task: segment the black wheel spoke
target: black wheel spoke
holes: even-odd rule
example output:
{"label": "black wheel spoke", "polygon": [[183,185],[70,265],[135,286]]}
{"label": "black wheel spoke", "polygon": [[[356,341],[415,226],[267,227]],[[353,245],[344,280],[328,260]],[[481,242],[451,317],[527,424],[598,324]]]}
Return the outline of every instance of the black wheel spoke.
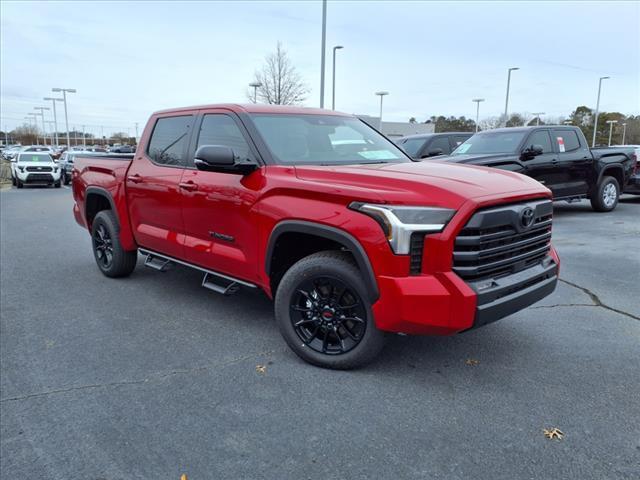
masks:
{"label": "black wheel spoke", "polygon": [[325,329],[325,332],[322,344],[322,352],[325,353],[327,352],[328,342],[329,333],[329,329]]}
{"label": "black wheel spoke", "polygon": [[354,316],[355,317],[346,317],[343,319],[342,320],[343,322],[348,321],[350,321],[359,323],[364,324],[365,322],[366,321],[362,319]]}
{"label": "black wheel spoke", "polygon": [[297,312],[308,313],[312,312],[312,309],[307,307],[301,307],[297,305],[292,305],[291,308]]}
{"label": "black wheel spoke", "polygon": [[309,319],[304,319],[299,321],[294,324],[295,327],[299,327],[310,323],[314,323],[318,322],[318,319],[314,317],[315,318]]}
{"label": "black wheel spoke", "polygon": [[344,321],[341,325],[341,326],[347,334],[352,340],[357,341],[358,339],[349,329],[345,324]]}

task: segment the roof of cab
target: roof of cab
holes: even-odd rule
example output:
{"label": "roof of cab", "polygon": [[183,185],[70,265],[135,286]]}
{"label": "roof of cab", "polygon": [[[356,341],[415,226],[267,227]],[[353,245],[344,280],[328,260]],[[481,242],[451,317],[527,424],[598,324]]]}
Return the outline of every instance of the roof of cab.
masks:
{"label": "roof of cab", "polygon": [[237,113],[263,113],[267,114],[316,115],[353,116],[348,114],[325,109],[303,107],[297,106],[281,105],[259,104],[239,104],[228,103],[224,104],[213,104],[193,106],[168,109],[154,112],[154,115],[173,113],[181,113],[192,112],[202,110],[217,109],[228,110]]}

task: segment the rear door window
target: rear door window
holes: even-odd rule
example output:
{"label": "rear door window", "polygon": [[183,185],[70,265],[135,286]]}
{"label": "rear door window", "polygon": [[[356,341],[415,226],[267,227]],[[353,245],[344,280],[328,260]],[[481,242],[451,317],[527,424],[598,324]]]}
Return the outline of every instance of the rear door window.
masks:
{"label": "rear door window", "polygon": [[190,115],[186,116],[182,116],[159,118],[156,123],[149,142],[147,153],[153,162],[160,165],[173,166],[178,166],[185,165],[186,150],[189,131],[193,117]]}
{"label": "rear door window", "polygon": [[412,157],[416,157],[420,149],[421,149],[425,142],[424,138],[417,138],[413,139],[408,139],[399,145],[406,153]]}
{"label": "rear door window", "polygon": [[431,142],[427,148],[427,151],[422,153],[429,153],[433,151],[438,149],[442,150],[442,154],[446,155],[450,153],[451,151],[448,137],[443,136],[441,137],[437,137]]}
{"label": "rear door window", "polygon": [[573,130],[553,130],[553,135],[557,144],[558,150],[560,152],[569,152],[577,150],[580,148],[580,142],[577,133]]}

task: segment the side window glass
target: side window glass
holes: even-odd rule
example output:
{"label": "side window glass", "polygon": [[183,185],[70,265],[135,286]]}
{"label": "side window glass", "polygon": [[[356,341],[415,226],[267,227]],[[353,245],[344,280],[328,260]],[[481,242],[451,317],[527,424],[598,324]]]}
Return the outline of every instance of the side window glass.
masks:
{"label": "side window glass", "polygon": [[528,148],[534,145],[538,145],[543,147],[543,153],[552,153],[553,151],[551,142],[548,131],[544,130],[540,130],[533,133],[529,138],[524,148]]}
{"label": "side window glass", "polygon": [[441,149],[443,154],[450,154],[450,149],[448,137],[442,136],[444,137],[439,137],[435,138],[427,148],[427,153],[437,149]]}
{"label": "side window glass", "polygon": [[185,151],[188,138],[188,134],[193,116],[178,116],[158,119],[156,123],[149,142],[147,153],[155,164],[177,166],[185,164]]}
{"label": "side window glass", "polygon": [[553,135],[557,143],[559,152],[569,152],[577,150],[580,148],[580,143],[577,135],[575,131],[571,130],[554,130]]}
{"label": "side window glass", "polygon": [[197,144],[197,148],[203,145],[215,145],[226,146],[232,148],[235,156],[242,158],[252,158],[249,146],[241,131],[235,122],[230,116],[222,114],[209,114],[204,116],[199,132]]}

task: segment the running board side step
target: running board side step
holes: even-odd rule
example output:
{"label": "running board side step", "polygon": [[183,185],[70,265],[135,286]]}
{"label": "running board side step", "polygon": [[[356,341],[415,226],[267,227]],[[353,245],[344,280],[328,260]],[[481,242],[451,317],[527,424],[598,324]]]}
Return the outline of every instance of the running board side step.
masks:
{"label": "running board side step", "polygon": [[138,249],[142,255],[146,255],[145,266],[149,267],[162,272],[166,271],[175,264],[183,265],[200,271],[204,273],[202,284],[203,287],[218,293],[225,295],[231,295],[237,293],[241,286],[252,288],[257,288],[256,285],[227,275],[210,270],[155,252],[144,249]]}

